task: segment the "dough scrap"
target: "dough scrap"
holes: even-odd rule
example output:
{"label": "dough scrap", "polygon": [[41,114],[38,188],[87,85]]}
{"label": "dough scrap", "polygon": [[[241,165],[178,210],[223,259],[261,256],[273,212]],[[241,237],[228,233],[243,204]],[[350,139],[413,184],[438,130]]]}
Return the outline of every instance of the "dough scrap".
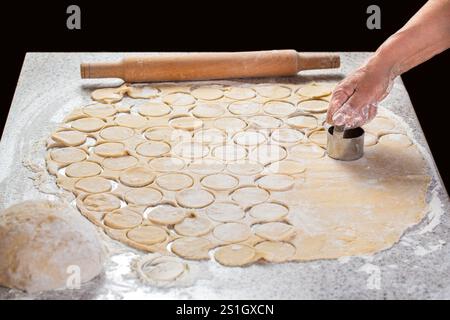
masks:
{"label": "dough scrap", "polygon": [[177,191],[188,188],[192,186],[194,182],[192,178],[188,175],[183,173],[168,173],[159,176],[156,178],[156,182],[158,186],[166,190],[173,191]]}
{"label": "dough scrap", "polygon": [[205,100],[215,100],[219,99],[223,97],[224,93],[221,89],[212,87],[200,87],[195,89],[194,88],[191,92],[191,93],[195,98]]}
{"label": "dough scrap", "polygon": [[291,260],[294,256],[296,252],[296,248],[291,244],[286,242],[270,241],[263,241],[265,242],[258,243],[255,247],[256,251],[259,252],[266,261],[279,263]]}
{"label": "dough scrap", "polygon": [[289,209],[285,206],[277,203],[269,202],[266,202],[255,205],[249,211],[249,215],[261,222],[271,222],[283,219],[288,215]]}
{"label": "dough scrap", "polygon": [[281,99],[289,97],[291,93],[291,89],[290,88],[277,85],[262,85],[254,87],[254,90],[261,96],[268,98],[277,99]]}
{"label": "dough scrap", "polygon": [[267,175],[260,178],[257,181],[258,186],[265,189],[275,191],[283,191],[288,190],[292,188],[295,182],[294,178],[288,175],[278,174],[270,174],[272,175]]}
{"label": "dough scrap", "polygon": [[138,243],[146,245],[150,245],[163,242],[166,240],[168,236],[166,231],[162,228],[154,226],[138,226],[127,232],[127,237],[131,240]]}
{"label": "dough scrap", "polygon": [[217,249],[214,255],[215,260],[219,263],[223,265],[232,267],[243,266],[250,264],[256,260],[256,250],[250,246],[239,244],[232,244],[221,247]]}
{"label": "dough scrap", "polygon": [[185,218],[185,214],[183,209],[169,205],[159,205],[154,208],[150,208],[150,210],[144,214],[148,220],[158,224],[169,225],[174,225],[182,222]]}
{"label": "dough scrap", "polygon": [[186,189],[181,191],[176,194],[176,199],[178,204],[183,207],[188,208],[201,208],[205,207],[209,205],[213,202],[215,198],[213,194],[205,190],[201,189]]}
{"label": "dough scrap", "polygon": [[248,101],[238,101],[231,103],[228,107],[228,109],[232,114],[237,115],[247,116],[256,114],[262,109],[262,105],[259,103]]}
{"label": "dough scrap", "polygon": [[183,237],[175,240],[172,244],[171,248],[172,252],[181,257],[192,260],[198,260],[209,259],[209,250],[212,246],[211,242],[205,238],[195,237]]}
{"label": "dough scrap", "polygon": [[148,169],[143,167],[132,167],[122,171],[119,177],[120,182],[127,186],[132,187],[144,187],[148,185],[153,182],[155,178],[155,174]]}
{"label": "dough scrap", "polygon": [[124,198],[127,203],[142,206],[154,205],[160,202],[163,196],[161,192],[156,189],[152,188],[139,188],[128,191],[125,195]]}
{"label": "dough scrap", "polygon": [[235,188],[239,183],[238,179],[230,175],[226,174],[218,173],[219,174],[214,174],[205,176],[201,181],[201,183],[204,187],[215,190],[227,190]]}
{"label": "dough scrap", "polygon": [[246,240],[252,235],[251,230],[249,226],[243,223],[235,222],[224,223],[220,224],[214,228],[213,233],[214,237],[221,241],[231,243],[241,242]]}
{"label": "dough scrap", "polygon": [[183,236],[198,237],[206,234],[210,232],[212,228],[212,223],[208,219],[201,217],[186,217],[183,221],[179,223],[174,226],[174,230],[179,234]]}
{"label": "dough scrap", "polygon": [[215,221],[220,222],[233,222],[244,218],[245,214],[244,210],[236,204],[229,202],[216,202],[206,209],[207,216]]}
{"label": "dough scrap", "polygon": [[280,101],[270,101],[264,104],[264,111],[270,115],[277,116],[287,116],[291,114],[296,111],[296,107],[292,104],[288,102]]}

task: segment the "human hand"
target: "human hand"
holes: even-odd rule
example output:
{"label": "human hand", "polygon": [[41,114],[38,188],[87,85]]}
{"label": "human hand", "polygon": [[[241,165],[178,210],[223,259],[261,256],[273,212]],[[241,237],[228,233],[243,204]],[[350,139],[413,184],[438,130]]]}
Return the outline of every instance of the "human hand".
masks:
{"label": "human hand", "polygon": [[327,122],[334,125],[345,126],[345,128],[351,128],[360,127],[374,118],[376,114],[378,105],[388,94],[391,88],[396,75],[391,67],[385,64],[376,63],[372,60],[359,68],[340,82],[333,92],[327,116]]}

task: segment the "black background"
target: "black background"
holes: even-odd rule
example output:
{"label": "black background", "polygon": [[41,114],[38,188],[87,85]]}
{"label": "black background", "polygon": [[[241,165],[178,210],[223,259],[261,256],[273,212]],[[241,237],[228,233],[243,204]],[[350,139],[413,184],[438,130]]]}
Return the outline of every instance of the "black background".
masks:
{"label": "black background", "polygon": [[[299,51],[374,51],[390,35],[402,26],[425,2],[417,0],[391,1],[362,0],[356,1],[246,1],[122,1],[79,1],[4,2],[1,7],[2,73],[0,126],[4,126],[25,53],[32,51],[229,51],[275,49],[295,49]],[[445,139],[448,134],[450,109],[448,80],[444,77],[450,69],[450,50],[402,75],[403,79],[446,187],[450,187],[448,144]],[[66,7],[71,4],[80,5],[82,13],[82,30],[68,30],[66,26]],[[366,9],[372,3],[381,7],[381,30],[370,30],[366,28]]]}

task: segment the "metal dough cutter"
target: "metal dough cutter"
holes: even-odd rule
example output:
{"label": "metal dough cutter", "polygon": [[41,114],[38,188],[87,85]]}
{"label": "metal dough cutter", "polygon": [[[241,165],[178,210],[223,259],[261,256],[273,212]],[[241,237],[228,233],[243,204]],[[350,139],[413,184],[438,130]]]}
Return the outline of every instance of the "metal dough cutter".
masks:
{"label": "metal dough cutter", "polygon": [[361,127],[347,129],[343,126],[332,126],[328,129],[327,136],[327,152],[330,157],[338,160],[349,161],[356,160],[362,157],[364,152],[364,131]]}

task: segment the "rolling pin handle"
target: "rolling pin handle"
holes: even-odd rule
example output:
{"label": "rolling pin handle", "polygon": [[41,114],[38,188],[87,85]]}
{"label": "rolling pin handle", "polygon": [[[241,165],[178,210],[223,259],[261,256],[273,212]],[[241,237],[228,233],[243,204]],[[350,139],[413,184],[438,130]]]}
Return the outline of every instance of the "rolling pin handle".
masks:
{"label": "rolling pin handle", "polygon": [[298,70],[325,69],[336,68],[340,68],[340,57],[338,54],[326,53],[298,53]]}
{"label": "rolling pin handle", "polygon": [[81,63],[80,68],[81,78],[85,79],[96,78],[123,78],[123,68],[121,62],[104,62],[100,63],[93,63],[95,64],[87,63]]}

